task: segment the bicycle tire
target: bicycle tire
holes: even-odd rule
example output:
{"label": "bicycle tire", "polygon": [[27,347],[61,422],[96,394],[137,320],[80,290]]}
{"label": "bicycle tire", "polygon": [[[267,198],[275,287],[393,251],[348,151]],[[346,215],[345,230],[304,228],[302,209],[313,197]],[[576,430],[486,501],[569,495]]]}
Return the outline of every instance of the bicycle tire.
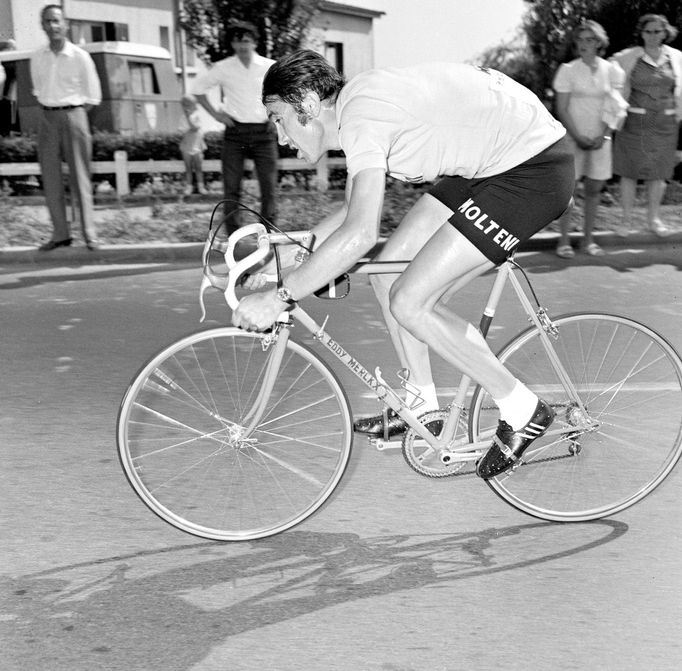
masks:
{"label": "bicycle tire", "polygon": [[118,452],[125,475],[139,497],[154,513],[178,529],[199,537],[224,541],[243,541],[274,535],[292,527],[309,517],[329,498],[342,477],[350,457],[353,432],[350,407],[343,388],[326,363],[304,346],[289,339],[275,383],[261,420],[250,435],[244,435],[245,418],[255,402],[272,348],[264,348],[262,334],[249,333],[230,326],[190,334],[159,352],[136,374],[122,400],[117,421]]}
{"label": "bicycle tire", "polygon": [[[518,467],[487,481],[491,489],[509,504],[529,515],[546,520],[565,522],[595,520],[623,511],[648,495],[666,478],[682,455],[682,361],[672,346],[653,330],[631,319],[607,314],[576,313],[555,318],[559,334],[553,345],[590,416],[599,422],[596,430],[581,432],[572,431],[577,422],[576,409],[558,379],[534,327],[523,332],[502,348],[497,357],[513,374],[553,406],[557,414],[548,434],[535,441],[524,454]],[[472,396],[469,431],[471,440],[476,440],[496,427],[499,414],[490,396],[479,386]],[[550,435],[556,428],[563,429],[560,434]]]}

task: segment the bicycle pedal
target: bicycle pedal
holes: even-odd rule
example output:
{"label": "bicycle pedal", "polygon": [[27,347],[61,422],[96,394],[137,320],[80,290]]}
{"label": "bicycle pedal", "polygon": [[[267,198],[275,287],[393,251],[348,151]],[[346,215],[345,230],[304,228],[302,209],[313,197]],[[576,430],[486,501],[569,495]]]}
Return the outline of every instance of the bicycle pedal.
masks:
{"label": "bicycle pedal", "polygon": [[402,440],[396,441],[385,440],[381,438],[376,438],[368,437],[368,441],[370,445],[374,447],[379,451],[383,451],[393,449],[400,449],[402,446]]}

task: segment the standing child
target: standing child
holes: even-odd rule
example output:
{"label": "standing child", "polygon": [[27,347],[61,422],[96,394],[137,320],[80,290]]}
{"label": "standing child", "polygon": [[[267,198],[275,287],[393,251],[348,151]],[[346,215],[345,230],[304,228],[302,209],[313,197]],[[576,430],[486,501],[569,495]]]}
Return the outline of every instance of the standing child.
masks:
{"label": "standing child", "polygon": [[193,194],[193,182],[196,175],[197,192],[203,195],[208,193],[204,185],[202,168],[203,156],[206,146],[201,125],[200,115],[195,98],[190,95],[184,95],[181,102],[189,127],[182,137],[180,144],[180,149],[186,170],[186,185],[183,193],[187,196]]}

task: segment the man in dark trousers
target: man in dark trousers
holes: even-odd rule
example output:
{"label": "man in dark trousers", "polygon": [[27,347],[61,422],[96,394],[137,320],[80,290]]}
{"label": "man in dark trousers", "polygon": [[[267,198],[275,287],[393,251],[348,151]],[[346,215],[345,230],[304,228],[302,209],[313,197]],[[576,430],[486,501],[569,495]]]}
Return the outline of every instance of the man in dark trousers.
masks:
{"label": "man in dark trousers", "polygon": [[42,251],[50,251],[58,247],[70,246],[72,241],[69,223],[66,217],[66,207],[61,164],[64,160],[69,167],[71,188],[77,198],[84,241],[89,250],[98,249],[95,229],[90,164],[92,152],[92,141],[87,114],[88,108],[101,102],[101,87],[95,66],[90,55],[67,39],[67,23],[61,6],[49,3],[41,12],[41,24],[49,40],[48,44],[31,55],[30,70],[34,94],[39,102],[42,116],[38,133],[38,151],[45,197],[53,225],[53,237],[38,248]]}
{"label": "man in dark trousers", "polygon": [[[245,159],[249,157],[253,159],[259,183],[261,200],[261,214],[269,220],[274,220],[276,209],[277,168],[278,154],[277,134],[273,125],[268,119],[261,97],[264,76],[274,61],[259,55],[256,51],[258,36],[256,27],[244,22],[231,26],[228,36],[234,55],[217,62],[193,84],[192,91],[198,101],[214,119],[226,125],[221,156],[225,199],[239,201]],[[221,89],[222,101],[219,106],[213,105],[206,94],[217,86]],[[237,213],[227,217],[228,232],[235,230],[239,224]],[[228,204],[227,213],[231,211],[234,205]]]}

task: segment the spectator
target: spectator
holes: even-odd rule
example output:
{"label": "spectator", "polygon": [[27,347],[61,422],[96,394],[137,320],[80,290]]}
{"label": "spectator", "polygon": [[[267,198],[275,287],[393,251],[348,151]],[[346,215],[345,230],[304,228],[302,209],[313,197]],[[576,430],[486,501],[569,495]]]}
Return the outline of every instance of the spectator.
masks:
{"label": "spectator", "polygon": [[660,207],[667,183],[673,174],[678,137],[678,123],[682,117],[682,53],[666,44],[674,39],[678,32],[663,15],[645,14],[637,21],[636,38],[641,44],[614,54],[613,59],[621,65],[626,75],[624,94],[630,106],[623,129],[616,135],[614,150],[614,173],[621,176],[621,197],[626,235],[630,231],[638,180],[645,181],[647,188],[647,223],[652,232],[662,238],[671,232],[660,219]]}
{"label": "spectator", "polygon": [[[16,120],[16,78],[12,67],[9,77],[1,62],[0,64],[0,135],[9,135]],[[12,38],[7,40],[0,42],[0,51],[13,51],[16,47],[15,42]]]}
{"label": "spectator", "polygon": [[94,64],[88,53],[73,44],[66,38],[67,24],[61,5],[48,4],[41,11],[41,23],[49,41],[48,45],[36,51],[30,58],[30,71],[34,94],[40,103],[41,115],[38,137],[38,150],[45,196],[53,227],[52,238],[39,247],[42,252],[71,245],[70,225],[67,221],[61,162],[65,160],[69,166],[71,188],[78,201],[83,237],[88,249],[93,250],[98,248],[94,224],[94,214],[90,167],[92,142],[86,109],[101,102],[101,87]]}
{"label": "spectator", "polygon": [[[608,37],[602,26],[595,21],[585,21],[575,30],[573,42],[578,58],[560,66],[556,74],[553,86],[556,92],[556,112],[559,119],[567,130],[575,156],[576,183],[583,179],[584,206],[584,231],[583,250],[590,256],[603,256],[605,251],[593,240],[593,230],[602,189],[605,183],[612,175],[611,137],[618,120],[624,116],[627,105],[620,92],[624,82],[624,74],[618,63],[611,63],[600,57],[608,45]],[[555,253],[562,258],[572,258],[575,254],[569,238],[569,228],[574,206],[570,206],[560,219],[560,239]]]}
{"label": "spectator", "polygon": [[[263,78],[274,61],[259,55],[256,50],[258,36],[256,28],[252,24],[240,23],[229,28],[228,37],[235,54],[214,64],[209,71],[197,79],[192,89],[198,103],[204,107],[212,117],[225,125],[224,139],[221,156],[225,199],[239,201],[245,160],[248,156],[253,159],[260,187],[261,215],[272,221],[276,214],[276,201],[278,148],[276,130],[268,118],[261,97]],[[213,106],[206,94],[215,87],[220,87],[222,94],[222,103],[220,107]],[[226,218],[228,233],[239,227],[238,213],[232,212]]]}
{"label": "spectator", "polygon": [[201,125],[200,116],[195,98],[191,95],[185,95],[182,99],[182,105],[186,118],[189,127],[182,137],[180,144],[180,149],[186,170],[186,184],[184,192],[186,196],[192,195],[194,188],[194,181],[196,177],[197,191],[203,195],[207,193],[204,183],[202,166],[204,153],[206,146]]}

